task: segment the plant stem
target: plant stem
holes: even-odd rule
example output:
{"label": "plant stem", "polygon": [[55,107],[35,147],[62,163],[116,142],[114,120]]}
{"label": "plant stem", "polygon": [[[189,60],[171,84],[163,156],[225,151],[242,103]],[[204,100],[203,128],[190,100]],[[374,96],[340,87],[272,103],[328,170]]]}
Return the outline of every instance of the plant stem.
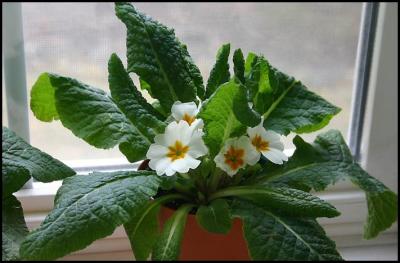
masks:
{"label": "plant stem", "polygon": [[210,179],[208,190],[208,193],[212,193],[216,191],[218,187],[220,180],[221,176],[223,173],[223,171],[217,168],[216,168]]}
{"label": "plant stem", "polygon": [[195,196],[195,192],[194,191],[189,188],[191,187],[186,187],[183,185],[177,182],[174,185],[174,189],[178,191],[180,193],[185,195],[186,196],[193,198]]}

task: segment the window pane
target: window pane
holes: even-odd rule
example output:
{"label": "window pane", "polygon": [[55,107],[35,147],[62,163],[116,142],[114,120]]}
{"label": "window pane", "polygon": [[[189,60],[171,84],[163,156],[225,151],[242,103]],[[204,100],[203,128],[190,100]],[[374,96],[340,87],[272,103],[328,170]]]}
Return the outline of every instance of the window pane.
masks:
{"label": "window pane", "polygon": [[[362,3],[164,3],[134,3],[137,8],[166,25],[175,29],[177,36],[188,46],[189,52],[200,69],[206,82],[210,70],[214,63],[217,49],[224,43],[230,42],[232,50],[240,47],[245,54],[250,51],[263,54],[276,67],[302,81],[311,90],[343,109],[325,129],[338,128],[346,137],[350,112],[354,67]],[[70,76],[92,85],[108,91],[107,76],[107,62],[111,53],[116,52],[125,62],[125,42],[126,32],[125,27],[114,15],[113,3],[23,3],[24,30],[26,54],[27,78],[29,89],[41,72],[48,71]],[[45,123],[37,121],[30,112],[31,140],[32,144],[63,160],[119,157],[123,157],[116,146],[114,150],[97,150],[82,140],[77,138],[59,122]],[[303,135],[306,140],[312,140],[317,133]],[[294,137],[290,135],[286,141],[287,147],[291,147],[290,139]]]}

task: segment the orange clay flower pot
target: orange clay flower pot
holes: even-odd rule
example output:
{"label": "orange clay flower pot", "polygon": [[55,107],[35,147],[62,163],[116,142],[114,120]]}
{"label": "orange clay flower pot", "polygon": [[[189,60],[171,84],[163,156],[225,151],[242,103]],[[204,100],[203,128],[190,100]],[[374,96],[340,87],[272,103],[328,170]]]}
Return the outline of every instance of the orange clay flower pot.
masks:
{"label": "orange clay flower pot", "polygon": [[[230,231],[227,235],[210,233],[200,227],[196,221],[195,215],[189,214],[188,216],[181,247],[180,260],[250,260],[250,258],[247,250],[247,246],[243,236],[242,227],[242,223],[240,219],[234,219],[232,227]],[[166,207],[162,207],[159,218],[162,227],[164,223],[173,213],[175,211]]]}
{"label": "orange clay flower pot", "polygon": [[[181,246],[180,260],[250,260],[246,243],[243,236],[242,225],[241,220],[237,218],[233,220],[232,228],[228,234],[215,234],[207,231],[200,227],[196,221],[195,215],[189,214],[187,218],[184,234]],[[159,219],[162,228],[164,224],[175,211],[167,207],[163,206],[160,210]],[[137,169],[140,170],[150,170],[149,165],[148,167],[149,160],[144,160]]]}

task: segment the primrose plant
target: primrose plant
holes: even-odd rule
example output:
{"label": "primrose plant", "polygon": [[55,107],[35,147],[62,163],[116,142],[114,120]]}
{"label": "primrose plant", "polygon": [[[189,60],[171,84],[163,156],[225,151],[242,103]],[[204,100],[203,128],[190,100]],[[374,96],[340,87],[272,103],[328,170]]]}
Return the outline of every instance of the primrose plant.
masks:
{"label": "primrose plant", "polygon": [[[115,3],[115,11],[117,16],[127,27],[127,68],[116,54],[111,55],[108,65],[108,75],[110,94],[71,78],[52,73],[42,73],[31,90],[31,108],[37,119],[47,122],[58,120],[76,136],[98,148],[107,149],[117,146],[130,162],[142,161],[139,171],[97,172],[87,175],[77,175],[66,178],[56,195],[54,208],[39,227],[30,233],[21,244],[20,252],[23,259],[40,260],[56,259],[86,247],[94,241],[112,234],[116,227],[123,225],[128,236],[136,259],[171,260],[179,258],[183,232],[187,216],[195,213],[198,224],[209,232],[224,234],[229,232],[234,218],[241,218],[250,258],[257,260],[342,260],[334,244],[315,219],[321,217],[334,217],[340,214],[332,205],[310,194],[311,190],[320,191],[340,180],[348,179],[367,193],[368,215],[364,231],[365,238],[370,239],[391,226],[397,217],[397,196],[383,184],[366,173],[354,160],[341,134],[336,129],[320,134],[313,143],[306,143],[298,134],[293,140],[296,150],[290,158],[285,153],[281,138],[291,133],[309,133],[323,128],[341,110],[309,90],[299,81],[275,68],[261,54],[249,53],[245,59],[240,48],[233,52],[233,75],[229,69],[230,43],[220,48],[206,85],[186,46],[175,37],[174,31],[138,11],[130,3]],[[176,210],[160,230],[158,223],[158,215],[162,205]],[[156,102],[149,104],[128,75],[133,72],[139,77],[140,89],[147,91]]]}

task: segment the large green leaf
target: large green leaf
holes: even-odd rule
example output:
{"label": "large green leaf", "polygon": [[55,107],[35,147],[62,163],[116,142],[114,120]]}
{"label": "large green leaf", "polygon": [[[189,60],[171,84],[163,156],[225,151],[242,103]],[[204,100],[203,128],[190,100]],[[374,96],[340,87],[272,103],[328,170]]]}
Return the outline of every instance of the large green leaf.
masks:
{"label": "large green leaf", "polygon": [[56,159],[34,147],[30,145],[12,131],[3,126],[2,133],[2,171],[3,193],[3,197],[4,197],[20,189],[28,179],[32,176],[37,180],[43,182],[50,182],[56,180],[60,180],[75,174],[75,171]]}
{"label": "large green leaf", "polygon": [[166,112],[170,112],[173,102],[179,100],[183,102],[195,101],[198,89],[200,95],[204,90],[198,76],[199,71],[196,66],[191,60],[187,51],[175,36],[174,31],[136,10],[131,4],[123,2],[115,3],[115,9],[117,17],[127,26],[127,48],[128,72],[134,72],[138,75],[151,86],[152,95],[159,100]]}
{"label": "large green leaf", "polygon": [[239,92],[239,84],[232,80],[224,84],[222,84],[209,100],[207,104],[203,106],[199,116],[204,122],[205,135],[203,138],[210,151],[210,154],[212,158],[217,154],[225,141],[234,133],[238,130],[244,127],[236,118],[233,111],[233,103],[235,95]]}
{"label": "large green leaf", "polygon": [[270,129],[282,134],[286,135],[291,131],[298,133],[309,133],[325,127],[333,116],[340,112],[341,109],[331,104],[318,95],[310,91],[300,82],[297,82],[288,87],[275,101],[264,115],[265,120],[264,125],[265,129]]}
{"label": "large green leaf", "polygon": [[285,164],[280,166],[268,163],[264,170],[268,171],[262,176],[257,179],[265,184],[286,185],[305,190],[313,189],[319,191],[325,189],[328,185],[333,184],[339,180],[349,179],[356,185],[366,192],[368,207],[368,216],[367,221],[364,227],[364,237],[368,239],[377,236],[378,233],[390,227],[397,217],[397,195],[376,179],[363,170],[354,160],[344,140],[339,131],[335,130],[331,130],[318,136],[312,145],[305,142],[297,135],[293,141],[296,146],[296,150],[291,158]]}
{"label": "large green leaf", "polygon": [[78,175],[64,180],[56,195],[54,208],[38,228],[31,232],[21,245],[20,253],[22,258],[33,260],[52,260],[66,255],[71,252],[85,248],[94,241],[112,234],[116,227],[130,221],[156,193],[161,179],[150,171],[134,172],[93,173],[89,175]]}
{"label": "large green leaf", "polygon": [[235,217],[240,217],[243,221],[243,225],[244,234],[250,254],[251,258],[255,260],[284,260],[288,261],[299,260],[326,260],[337,261],[342,259],[336,249],[335,243],[327,237],[323,229],[314,219],[283,216],[265,208],[247,201],[241,201],[235,200],[232,206],[232,212]]}
{"label": "large green leaf", "polygon": [[[48,109],[52,109],[55,105],[57,116],[65,127],[69,129],[78,137],[83,139],[90,144],[99,148],[107,149],[119,144],[121,150],[131,162],[139,160],[144,158],[148,148],[152,141],[135,126],[123,113],[109,96],[102,90],[89,86],[74,79],[53,74],[48,73],[44,73],[38,78],[42,79],[46,77],[50,80],[45,81],[36,82],[32,89],[36,96],[31,98],[31,108],[37,118],[44,121],[41,114],[45,114],[46,118],[50,120]],[[54,98],[50,99],[44,103],[37,105],[35,101],[49,96],[40,92],[49,91],[52,87],[55,91]],[[42,88],[43,83],[51,86],[46,88]]]}
{"label": "large green leaf", "polygon": [[125,230],[129,238],[133,252],[135,256],[135,260],[147,260],[159,235],[159,230],[158,215],[161,205],[166,202],[176,199],[183,198],[178,194],[169,194],[149,202],[141,211],[137,212],[137,215],[128,222],[124,224]]}
{"label": "large green leaf", "polygon": [[243,83],[245,83],[245,76],[244,78],[245,70],[245,63],[243,54],[240,48],[238,49],[236,49],[233,56],[234,70],[234,75]]}
{"label": "large green leaf", "polygon": [[233,111],[238,120],[243,124],[247,126],[252,127],[256,126],[260,123],[261,119],[261,115],[256,111],[250,107],[248,100],[248,95],[249,97],[248,91],[245,87],[244,85],[240,84],[238,88],[239,89],[234,98],[233,105]]}
{"label": "large green leaf", "polygon": [[222,197],[234,196],[252,200],[258,204],[259,203],[271,210],[287,215],[295,216],[316,217],[334,217],[341,214],[330,204],[306,192],[299,190],[287,188],[259,186],[254,185],[252,186],[236,186],[223,189],[211,195],[210,200]]}
{"label": "large green leaf", "polygon": [[187,45],[181,44],[184,57],[188,71],[191,76],[191,77],[197,88],[197,95],[202,99],[204,99],[205,94],[205,90],[203,82],[203,78],[200,71],[189,54],[187,49]]}
{"label": "large green leaf", "polygon": [[19,252],[19,248],[21,243],[29,232],[26,225],[24,217],[22,208],[20,203],[12,194],[6,198],[2,200],[2,261],[20,260]]}
{"label": "large green leaf", "polygon": [[[255,110],[264,117],[264,127],[282,134],[286,135],[293,131],[297,133],[306,133],[318,130],[327,125],[332,117],[340,111],[340,108],[336,107],[325,100],[321,97],[310,91],[300,82],[271,66],[269,62],[261,56],[250,53],[247,58],[245,66],[245,84],[248,90],[248,97]],[[247,121],[250,118],[254,118],[252,111],[247,111],[237,116],[238,120],[249,126],[255,126]]]}
{"label": "large green leaf", "polygon": [[108,65],[110,90],[112,98],[120,109],[137,128],[142,134],[146,136],[148,140],[152,141],[155,135],[164,131],[166,125],[162,120],[165,118],[149,104],[142,96],[135,86],[129,75],[126,71],[119,57],[115,53],[111,55]]}
{"label": "large green leaf", "polygon": [[189,212],[193,206],[188,204],[181,206],[165,223],[161,234],[154,247],[152,254],[152,260],[177,260],[180,254],[180,248],[183,237],[185,227],[187,218]]}
{"label": "large green leaf", "polygon": [[231,216],[228,203],[223,199],[218,199],[213,201],[208,205],[201,205],[198,209],[196,215],[196,219],[200,226],[201,226],[206,230],[210,232],[217,233],[227,234],[231,228],[232,224]]}
{"label": "large green leaf", "polygon": [[220,85],[224,83],[229,81],[230,76],[228,58],[229,58],[230,50],[230,44],[228,43],[220,47],[217,53],[216,58],[216,62],[213,67],[210,73],[207,84],[206,91],[206,96],[204,97],[208,98],[215,92]]}

